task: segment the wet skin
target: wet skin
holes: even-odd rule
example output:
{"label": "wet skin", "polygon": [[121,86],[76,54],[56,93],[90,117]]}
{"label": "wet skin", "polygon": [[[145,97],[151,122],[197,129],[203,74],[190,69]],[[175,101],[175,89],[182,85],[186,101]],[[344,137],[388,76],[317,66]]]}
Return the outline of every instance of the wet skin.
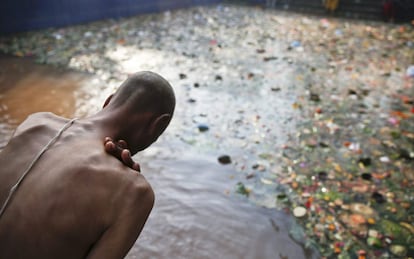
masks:
{"label": "wet skin", "polygon": [[[139,235],[152,208],[155,196],[150,186],[143,176],[135,171],[140,168],[132,159],[124,141],[116,142],[107,139],[102,143],[105,136],[99,134],[91,123],[81,121],[76,122],[64,132],[55,144],[49,148],[35,165],[20,186],[0,220],[0,258],[120,258],[124,257]],[[11,141],[0,154],[0,202],[2,205],[10,189],[36,155],[57,133],[68,120],[49,113],[33,114],[20,125]]]}

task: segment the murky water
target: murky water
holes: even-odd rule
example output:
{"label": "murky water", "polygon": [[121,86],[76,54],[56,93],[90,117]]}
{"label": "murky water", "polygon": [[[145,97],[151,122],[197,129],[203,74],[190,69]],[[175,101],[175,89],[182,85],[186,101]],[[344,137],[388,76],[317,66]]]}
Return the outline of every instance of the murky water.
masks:
{"label": "murky water", "polygon": [[[193,115],[202,113],[207,108],[200,104],[190,115],[178,108],[177,118],[170,132],[152,147],[136,157],[142,164],[143,171],[156,192],[156,204],[143,232],[126,258],[307,258],[311,257],[304,249],[289,236],[289,228],[292,220],[288,214],[272,209],[260,208],[249,203],[243,196],[234,194],[234,186],[241,176],[233,167],[226,167],[218,164],[214,155],[207,155],[189,150],[181,143],[174,140],[178,131],[184,127],[177,125],[186,124],[185,116],[194,116],[190,120],[205,120],[205,116]],[[31,113],[41,111],[50,111],[60,115],[69,117],[86,115],[96,111],[109,93],[114,90],[110,87],[103,87],[96,78],[86,74],[60,70],[49,67],[35,65],[29,60],[0,57],[0,145],[5,145],[10,137],[15,127]],[[227,105],[234,96],[223,94],[219,97],[213,97],[202,89],[195,98],[204,98],[206,104],[217,101]],[[222,105],[216,112],[217,125],[211,122],[211,126],[219,126],[221,114],[231,107]],[[202,148],[209,145],[216,145],[201,137],[195,148]],[[178,99],[187,98],[188,92],[177,90]],[[238,134],[247,134],[241,130]]]}
{"label": "murky water", "polygon": [[[81,74],[37,68],[35,75],[23,72],[9,79],[2,74],[1,105],[0,127],[4,139],[27,112],[47,109],[64,115],[81,117],[97,111],[106,97],[131,73],[142,70],[155,71],[164,76],[174,87],[177,99],[176,114],[168,130],[154,147],[137,156],[157,193],[157,202],[147,227],[129,256],[143,258],[156,257],[191,258],[284,258],[285,247],[293,247],[298,254],[285,250],[289,258],[303,258],[305,253],[285,234],[291,218],[275,209],[282,207],[289,210],[299,206],[309,207],[307,220],[299,223],[305,230],[307,244],[314,244],[323,255],[353,257],[363,248],[371,258],[376,252],[364,237],[355,244],[341,241],[360,239],[351,228],[344,228],[338,213],[350,214],[346,209],[354,202],[362,202],[358,194],[354,197],[353,183],[382,188],[381,193],[397,193],[387,204],[377,204],[381,210],[395,207],[402,199],[413,208],[411,194],[404,195],[390,187],[397,183],[407,186],[413,171],[408,160],[412,158],[412,81],[406,78],[405,69],[412,64],[413,31],[409,24],[405,26],[297,15],[239,6],[217,6],[209,8],[197,8],[41,31],[0,39],[0,49],[18,56],[35,56],[39,61],[94,74],[92,78]],[[360,225],[365,229],[370,228],[383,234],[390,233],[379,220],[374,226]],[[231,156],[232,165],[222,166],[217,163],[217,157],[224,154]],[[365,176],[369,171],[378,181],[359,183],[361,170]],[[239,181],[245,188],[248,201],[243,200],[244,196],[235,194]],[[370,168],[360,165],[360,155],[373,160]],[[334,199],[343,205],[340,210],[331,211]],[[379,171],[389,171],[393,178],[382,179]],[[404,220],[412,223],[412,216],[404,208]],[[318,178],[319,173],[329,176],[329,182]],[[364,192],[366,201],[372,199],[370,192]],[[249,202],[273,209],[260,209]],[[384,242],[384,255],[389,254],[388,247]],[[29,106],[26,112],[18,111]],[[274,245],[282,243],[283,249]],[[329,195],[321,195],[330,189]],[[367,206],[376,206],[367,201]]]}
{"label": "murky water", "polygon": [[[163,149],[155,147],[150,156],[145,155],[148,164],[143,167],[146,176],[153,185],[156,195],[156,203],[153,211],[142,234],[137,243],[131,251],[128,258],[308,258],[301,246],[291,240],[288,234],[290,221],[288,215],[274,210],[255,207],[242,198],[228,192],[234,188],[236,180],[231,178],[235,173],[232,169],[218,165],[215,158],[196,155],[182,156],[178,159],[169,154],[161,154]],[[165,157],[170,155],[170,159],[157,159],[158,156]]]}
{"label": "murky water", "polygon": [[76,112],[75,90],[77,90],[86,76],[79,73],[72,73],[41,66],[35,66],[28,60],[19,60],[15,58],[1,56],[0,61],[0,132],[1,136],[0,141],[0,147],[4,146],[7,142],[16,126],[20,124],[28,115],[35,112],[48,111],[64,116],[73,116]]}

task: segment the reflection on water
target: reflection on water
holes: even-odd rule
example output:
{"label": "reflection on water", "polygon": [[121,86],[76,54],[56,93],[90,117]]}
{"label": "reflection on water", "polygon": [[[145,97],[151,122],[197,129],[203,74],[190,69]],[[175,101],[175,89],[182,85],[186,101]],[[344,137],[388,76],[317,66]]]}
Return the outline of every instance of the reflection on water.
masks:
{"label": "reflection on water", "polygon": [[[214,157],[193,155],[189,152],[185,153],[179,142],[171,140],[171,136],[162,137],[158,143],[136,157],[142,164],[143,172],[153,187],[156,194],[156,202],[152,213],[138,241],[126,258],[305,258],[309,258],[301,246],[294,242],[287,234],[291,218],[282,212],[257,207],[250,204],[240,196],[233,195],[238,173],[233,171],[232,167],[225,167],[218,164]],[[74,72],[62,71],[48,67],[33,65],[30,61],[5,57],[0,57],[0,147],[6,144],[15,127],[31,113],[41,111],[49,111],[66,117],[83,116],[97,111],[105,99],[114,89],[101,86],[98,81],[90,76]],[[174,144],[174,148],[162,148]],[[168,153],[175,149],[175,154]],[[175,123],[182,121],[179,117]],[[183,93],[178,92],[178,97]],[[178,127],[173,125],[173,129]]]}

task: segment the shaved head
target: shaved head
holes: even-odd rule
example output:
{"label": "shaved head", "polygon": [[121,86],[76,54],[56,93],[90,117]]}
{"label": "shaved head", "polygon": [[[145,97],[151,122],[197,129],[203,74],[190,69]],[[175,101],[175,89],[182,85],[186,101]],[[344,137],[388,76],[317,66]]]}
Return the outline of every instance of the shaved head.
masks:
{"label": "shaved head", "polygon": [[164,78],[157,74],[152,72],[145,71],[143,72],[139,72],[132,75],[121,85],[114,95],[109,105],[115,108],[122,106],[126,106],[132,109],[136,112],[150,112],[156,115],[165,114],[169,114],[172,116],[175,106],[175,97],[174,92],[170,84]]}

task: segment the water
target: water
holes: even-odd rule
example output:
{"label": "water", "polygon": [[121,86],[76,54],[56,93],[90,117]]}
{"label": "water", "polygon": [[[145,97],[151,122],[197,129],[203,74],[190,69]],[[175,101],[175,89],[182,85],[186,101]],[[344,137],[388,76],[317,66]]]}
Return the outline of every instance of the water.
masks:
{"label": "water", "polygon": [[[217,163],[216,156],[205,152],[193,152],[209,144],[207,139],[199,138],[198,145],[194,145],[189,148],[182,142],[173,139],[180,127],[174,126],[170,133],[161,137],[159,142],[136,157],[142,165],[143,173],[154,188],[156,199],[154,208],[140,237],[126,258],[306,258],[310,257],[300,245],[290,238],[288,230],[292,220],[288,214],[272,209],[261,208],[249,203],[245,197],[234,193],[234,187],[241,176],[232,166],[223,166]],[[5,146],[15,127],[31,113],[41,111],[50,111],[66,117],[83,116],[97,111],[107,96],[113,89],[109,87],[103,87],[94,76],[71,71],[66,71],[44,66],[34,65],[31,60],[0,57],[0,145]],[[183,112],[178,116],[175,124],[187,121],[180,116],[191,116]],[[208,96],[204,91],[195,97]],[[223,101],[231,97],[222,94]],[[226,109],[222,106],[219,113]]]}
{"label": "water", "polygon": [[[227,192],[233,190],[236,180],[230,178],[235,172],[229,167],[224,167],[216,163],[215,157],[201,157],[194,155],[179,158],[157,159],[158,156],[164,157],[157,152],[150,157],[146,157],[150,162],[143,167],[143,172],[152,184],[156,194],[156,202],[152,213],[137,243],[131,251],[128,258],[285,258],[306,258],[304,249],[288,236],[289,218],[287,214],[270,209],[260,208],[248,203],[245,199]],[[162,147],[158,152],[162,153]]]}

